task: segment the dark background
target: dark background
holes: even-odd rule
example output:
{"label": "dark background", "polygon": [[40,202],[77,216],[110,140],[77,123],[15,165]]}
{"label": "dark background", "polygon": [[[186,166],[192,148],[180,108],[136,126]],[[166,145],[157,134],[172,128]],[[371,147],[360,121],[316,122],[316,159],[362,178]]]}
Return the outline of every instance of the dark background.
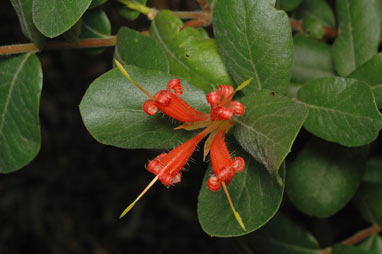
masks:
{"label": "dark background", "polygon": [[[160,151],[140,150],[127,150],[103,145],[94,140],[83,125],[79,112],[78,106],[86,90],[93,80],[111,68],[113,48],[108,48],[101,55],[93,56],[79,50],[49,51],[38,54],[43,70],[44,77],[40,111],[42,142],[40,153],[29,165],[19,171],[5,175],[0,175],[0,254],[32,253],[93,253],[98,254],[117,253],[241,253],[240,238],[212,238],[203,232],[198,222],[196,211],[198,194],[206,165],[191,163],[182,183],[168,189],[157,183],[123,220],[118,219],[121,212],[134,199],[153,177],[143,166]],[[338,214],[330,219],[314,219],[300,214],[285,200],[282,208],[288,215],[313,232],[324,246],[340,240],[366,225],[362,221],[353,219],[360,216],[351,204]],[[8,0],[1,0],[0,5],[0,45],[4,45],[27,42],[21,32],[17,16]],[[150,24],[144,16],[133,22],[125,20],[115,12],[112,5],[109,3],[103,6],[108,15],[113,27],[112,34],[115,34],[120,26],[129,26],[140,31],[147,30]],[[157,8],[169,8],[173,10],[194,10],[198,8],[196,1],[148,1]],[[201,154],[197,153],[193,157],[200,162]],[[300,134],[296,150],[303,139]]]}

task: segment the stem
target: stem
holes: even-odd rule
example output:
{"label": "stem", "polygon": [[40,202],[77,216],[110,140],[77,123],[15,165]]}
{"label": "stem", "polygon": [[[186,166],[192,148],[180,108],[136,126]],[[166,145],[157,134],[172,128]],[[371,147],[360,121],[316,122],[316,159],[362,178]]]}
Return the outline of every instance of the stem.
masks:
{"label": "stem", "polygon": [[373,225],[366,229],[356,233],[356,234],[343,241],[342,240],[342,244],[348,245],[352,245],[357,243],[365,239],[371,235],[372,235],[381,231],[381,226],[377,225]]}
{"label": "stem", "polygon": [[175,11],[173,12],[178,18],[183,19],[202,19],[206,18],[206,13],[202,11],[189,11],[191,12],[185,11]]}
{"label": "stem", "polygon": [[[116,36],[109,36],[111,37],[104,38],[86,39],[82,39],[75,43],[74,42],[56,41],[52,41],[48,42],[44,49],[47,50],[53,50],[72,49],[87,48],[108,47],[115,46],[116,42]],[[39,52],[40,50],[32,43],[27,43],[23,44],[18,44],[12,45],[0,46],[0,55],[14,54],[30,52]]]}

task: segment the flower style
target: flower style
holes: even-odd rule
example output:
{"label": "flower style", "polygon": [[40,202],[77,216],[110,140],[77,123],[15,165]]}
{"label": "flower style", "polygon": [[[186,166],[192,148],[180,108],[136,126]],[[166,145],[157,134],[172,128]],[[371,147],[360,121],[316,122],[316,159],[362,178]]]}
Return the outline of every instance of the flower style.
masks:
{"label": "flower style", "polygon": [[184,123],[175,129],[182,129],[191,130],[204,128],[202,131],[191,139],[167,153],[162,153],[152,160],[147,166],[147,170],[156,176],[132,204],[121,214],[122,218],[158,179],[161,183],[168,187],[174,184],[181,182],[181,170],[187,162],[200,142],[208,135],[210,135],[205,144],[205,156],[210,152],[211,161],[214,174],[208,179],[207,186],[211,191],[217,191],[223,187],[231,207],[237,220],[244,230],[246,230],[239,215],[234,208],[226,186],[230,183],[235,174],[244,170],[245,166],[244,160],[240,157],[236,157],[232,159],[225,142],[225,135],[234,123],[231,119],[234,115],[241,116],[245,113],[245,108],[243,104],[232,99],[236,92],[246,86],[251,80],[246,81],[235,90],[230,85],[220,85],[217,90],[209,93],[206,97],[207,101],[210,105],[210,114],[203,113],[195,109],[178,96],[183,93],[181,83],[179,79],[174,79],[169,82],[166,89],[158,92],[152,96],[134,81],[118,61],[115,62],[120,71],[138,88],[150,98],[143,105],[144,112],[149,115],[155,115],[159,109],[163,114]]}

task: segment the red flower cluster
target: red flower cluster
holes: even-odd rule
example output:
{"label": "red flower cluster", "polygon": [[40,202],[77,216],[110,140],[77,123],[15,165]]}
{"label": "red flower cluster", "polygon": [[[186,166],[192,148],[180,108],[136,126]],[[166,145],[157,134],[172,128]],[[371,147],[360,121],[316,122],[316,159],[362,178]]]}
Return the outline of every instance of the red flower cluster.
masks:
{"label": "red flower cluster", "polygon": [[213,91],[207,95],[207,100],[211,107],[210,115],[200,112],[192,107],[178,96],[182,94],[182,87],[179,79],[173,79],[168,84],[166,90],[162,90],[156,93],[154,97],[144,103],[143,108],[148,115],[154,115],[159,110],[170,117],[185,123],[184,128],[191,128],[206,127],[203,131],[185,143],[171,150],[168,154],[164,153],[160,154],[148,164],[147,169],[154,174],[158,176],[158,178],[166,187],[181,181],[181,176],[180,172],[201,140],[210,133],[213,137],[210,147],[210,154],[214,175],[209,178],[207,187],[213,191],[219,191],[222,182],[228,185],[231,181],[235,174],[241,172],[245,166],[244,160],[240,157],[232,159],[225,142],[225,135],[233,123],[231,119],[233,115],[241,116],[245,110],[243,104],[237,101],[231,101],[235,91],[230,85],[220,85],[217,91]]}
{"label": "red flower cluster", "polygon": [[165,186],[169,186],[181,182],[181,170],[187,162],[200,142],[207,136],[209,136],[205,143],[205,148],[204,155],[210,154],[214,174],[208,179],[207,186],[211,191],[219,191],[222,185],[227,196],[229,203],[236,218],[242,228],[246,230],[244,225],[239,215],[234,208],[233,204],[226,187],[231,181],[235,174],[244,170],[245,166],[244,160],[240,157],[232,158],[227,148],[225,141],[225,135],[234,123],[232,120],[233,115],[240,116],[244,114],[245,108],[243,104],[232,99],[236,91],[242,89],[251,81],[249,80],[240,85],[235,91],[230,85],[220,85],[217,91],[210,92],[207,96],[207,100],[210,105],[210,114],[204,113],[195,109],[179,97],[183,92],[181,84],[179,79],[174,79],[169,82],[166,89],[158,92],[153,96],[135,82],[129,75],[120,63],[116,60],[116,64],[119,69],[133,84],[150,98],[143,105],[144,112],[149,115],[154,115],[159,110],[166,115],[184,123],[175,129],[181,129],[192,130],[204,128],[202,131],[191,139],[167,153],[163,153],[159,155],[148,164],[147,169],[156,176],[135,200],[124,211],[120,217],[124,216],[157,180],[161,181]]}

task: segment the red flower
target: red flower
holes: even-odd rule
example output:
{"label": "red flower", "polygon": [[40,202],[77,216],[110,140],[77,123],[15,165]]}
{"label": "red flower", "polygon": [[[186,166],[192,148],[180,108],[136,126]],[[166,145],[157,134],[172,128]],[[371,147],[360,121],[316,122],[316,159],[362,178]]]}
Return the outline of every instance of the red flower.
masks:
{"label": "red flower", "polygon": [[211,131],[207,128],[191,139],[167,153],[163,153],[159,155],[153,160],[148,164],[147,169],[154,174],[157,175],[159,180],[166,186],[177,183],[181,181],[181,176],[180,171],[184,166],[187,162],[194,151],[199,142]]}
{"label": "red flower", "polygon": [[[143,108],[146,114],[151,115],[155,114],[158,109],[167,115],[179,121],[184,122],[189,122],[204,121],[208,119],[208,114],[200,112],[192,107],[178,96],[182,94],[182,87],[179,79],[172,79],[168,84],[166,90],[162,90],[156,93],[152,99],[148,100],[144,103]],[[173,90],[174,92],[170,91]]]}
{"label": "red flower", "polygon": [[214,176],[209,177],[207,184],[208,188],[213,191],[218,191],[221,187],[221,182],[223,182],[227,185],[230,183],[235,174],[241,172],[245,167],[245,161],[240,157],[236,157],[232,159],[225,142],[225,134],[226,130],[220,127],[214,137],[212,142],[210,146],[210,155]]}

